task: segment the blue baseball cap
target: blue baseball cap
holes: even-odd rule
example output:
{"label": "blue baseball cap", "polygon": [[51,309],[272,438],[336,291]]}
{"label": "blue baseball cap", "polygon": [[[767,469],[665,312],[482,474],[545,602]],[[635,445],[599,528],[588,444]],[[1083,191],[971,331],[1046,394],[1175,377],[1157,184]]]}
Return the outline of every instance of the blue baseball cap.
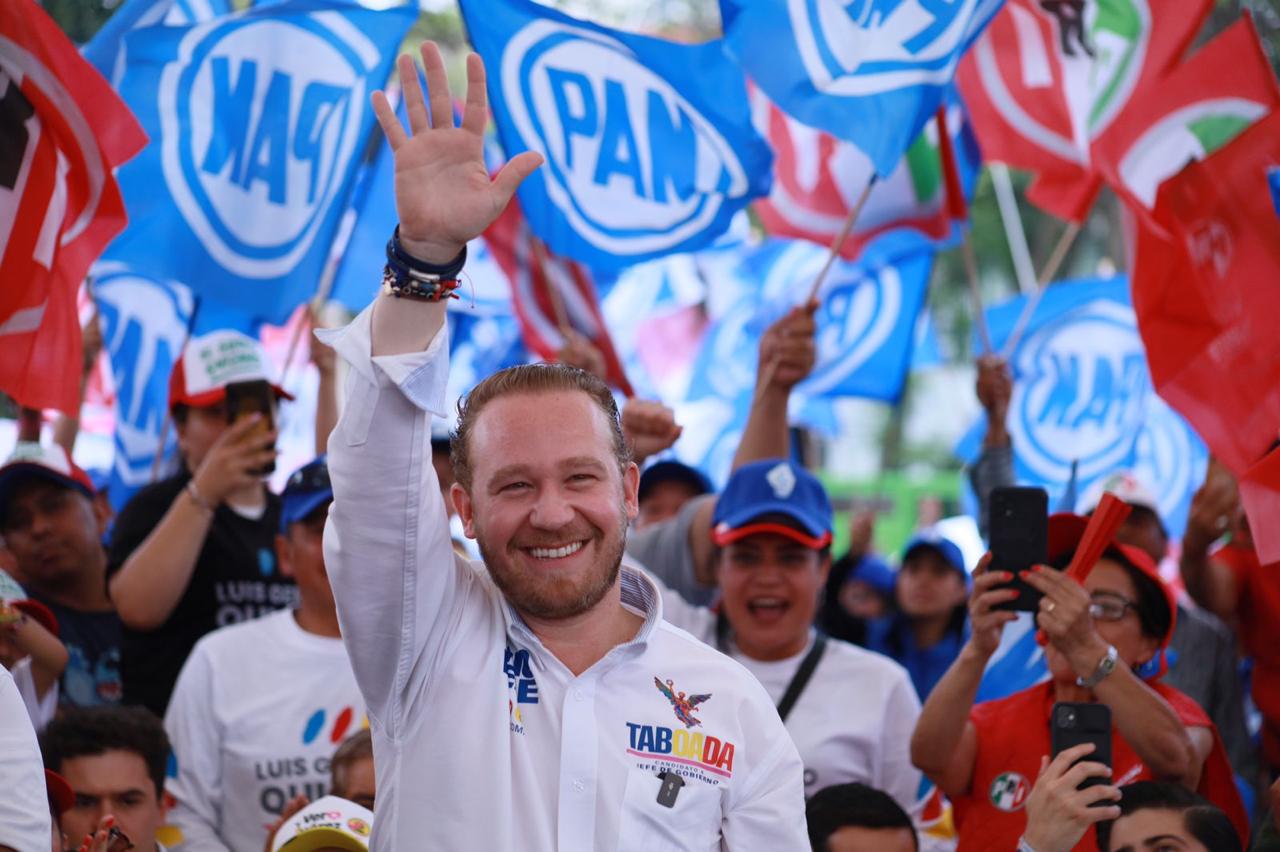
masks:
{"label": "blue baseball cap", "polygon": [[281,533],[286,532],[289,526],[305,519],[314,511],[334,498],[325,456],[322,455],[291,474],[282,493],[282,506],[280,526]]}
{"label": "blue baseball cap", "polygon": [[945,563],[959,572],[968,586],[971,581],[970,575],[965,567],[963,554],[959,547],[952,541],[933,529],[926,529],[918,532],[907,544],[903,552],[902,558],[903,564],[920,550],[925,549],[931,550],[939,555]]}
{"label": "blue baseball cap", "polygon": [[862,581],[871,587],[882,596],[889,597],[893,596],[896,574],[887,562],[878,556],[869,554],[862,557],[854,568],[848,574],[845,582]]}
{"label": "blue baseball cap", "polygon": [[652,464],[643,471],[639,481],[638,498],[642,503],[655,487],[664,482],[676,482],[686,485],[696,496],[710,493],[713,489],[710,482],[704,474],[695,468],[672,459],[667,459]]}
{"label": "blue baseball cap", "polygon": [[[712,521],[713,541],[720,547],[757,533],[775,533],[783,535],[813,549],[820,549],[831,544],[833,515],[830,500],[821,482],[809,472],[787,460],[773,459],[746,464],[735,470],[717,501]],[[768,515],[781,515],[794,522],[795,526],[760,519]]]}

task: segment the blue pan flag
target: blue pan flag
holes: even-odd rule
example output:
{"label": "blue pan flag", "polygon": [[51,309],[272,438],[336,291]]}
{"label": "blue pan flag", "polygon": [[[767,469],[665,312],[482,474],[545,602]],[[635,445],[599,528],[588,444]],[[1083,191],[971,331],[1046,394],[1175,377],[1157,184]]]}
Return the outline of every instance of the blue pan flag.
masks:
{"label": "blue pan flag", "polygon": [[555,253],[578,260],[597,272],[613,271],[643,260],[704,247],[727,228],[735,212],[769,191],[772,153],[752,126],[743,73],[728,58],[720,41],[688,46],[621,32],[583,22],[527,0],[462,0],[461,6],[471,40],[487,65],[490,101],[502,145],[508,157],[533,149],[546,161],[519,189],[520,202],[532,229]]}
{"label": "blue pan flag", "polygon": [[728,47],[753,81],[784,111],[804,123],[856,144],[871,159],[877,174],[887,177],[945,97],[960,58],[1001,6],[1001,0],[735,0],[719,0]]}
{"label": "blue pan flag", "polygon": [[178,26],[202,23],[234,11],[229,0],[125,0],[99,30],[81,49],[82,56],[112,83],[119,84],[125,63],[124,38],[129,32],[143,27],[162,25]]}

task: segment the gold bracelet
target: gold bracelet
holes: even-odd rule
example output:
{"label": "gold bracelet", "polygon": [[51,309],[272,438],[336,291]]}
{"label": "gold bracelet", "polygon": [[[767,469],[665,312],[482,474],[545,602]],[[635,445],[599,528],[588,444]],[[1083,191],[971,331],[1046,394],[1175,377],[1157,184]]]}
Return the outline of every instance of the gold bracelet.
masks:
{"label": "gold bracelet", "polygon": [[193,502],[210,517],[215,513],[215,509],[204,499],[197,489],[193,480],[189,480],[186,484],[185,489]]}

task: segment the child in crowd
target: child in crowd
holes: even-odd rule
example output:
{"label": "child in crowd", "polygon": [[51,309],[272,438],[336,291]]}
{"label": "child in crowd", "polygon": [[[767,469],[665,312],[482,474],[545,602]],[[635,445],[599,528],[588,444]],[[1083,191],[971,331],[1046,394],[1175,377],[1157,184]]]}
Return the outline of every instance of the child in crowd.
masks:
{"label": "child in crowd", "polygon": [[[68,650],[59,639],[56,619],[48,609],[39,603],[25,598],[20,589],[8,576],[0,573],[0,620],[0,664],[10,671],[36,731],[41,731],[53,717],[57,708],[59,695],[58,682],[69,660]],[[4,592],[16,592],[10,596]]]}

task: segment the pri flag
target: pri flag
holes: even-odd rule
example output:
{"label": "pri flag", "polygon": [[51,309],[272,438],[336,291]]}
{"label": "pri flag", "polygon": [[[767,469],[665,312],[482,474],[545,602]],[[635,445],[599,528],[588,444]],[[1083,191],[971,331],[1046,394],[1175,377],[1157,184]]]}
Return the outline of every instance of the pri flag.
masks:
{"label": "pri flag", "polygon": [[463,0],[461,5],[470,38],[487,64],[490,100],[502,146],[509,157],[529,149],[541,153],[546,163],[520,185],[518,194],[531,228],[553,251],[602,271],[615,271],[639,261],[705,246],[726,229],[735,212],[769,189],[771,154],[752,127],[744,80],[718,41],[692,46],[619,32],[583,22],[527,0]]}
{"label": "pri flag", "polygon": [[[1180,536],[1193,493],[1202,481],[1208,453],[1195,433],[1155,395],[1125,278],[1057,283],[1046,290],[1009,362],[1015,382],[1007,422],[1015,453],[1015,474],[1019,484],[1043,486],[1049,493],[1050,505],[1059,505],[1076,468],[1076,494],[1089,495],[1097,483],[1114,473],[1131,471],[1159,497],[1159,511],[1172,537]],[[994,347],[1003,346],[1023,309],[1026,297],[1018,297],[986,312]],[[977,456],[986,424],[979,421],[961,442],[956,455],[970,459]]]}
{"label": "pri flag", "polygon": [[1179,60],[1207,15],[1212,0],[1110,0],[1100,3],[1010,0],[960,65],[957,80],[986,158],[1033,172],[1036,178],[1027,194],[1030,201],[1061,218],[1083,222],[1101,184],[1092,164],[1091,146],[1130,104],[1149,94],[1149,87]]}
{"label": "pri flag", "polygon": [[1180,65],[1161,77],[1128,106],[1108,130],[1093,144],[1094,162],[1111,186],[1134,206],[1148,210],[1154,205],[1158,186],[1189,161],[1203,159],[1280,105],[1280,91],[1251,19],[1247,13]]}
{"label": "pri flag", "polygon": [[92,261],[125,225],[126,217],[112,169],[135,154],[146,142],[146,136],[105,80],[79,56],[71,42],[32,0],[9,0],[0,19],[0,349],[0,386],[24,406],[78,412],[80,399],[81,337],[75,295]]}
{"label": "pri flag", "polygon": [[949,2],[906,2],[890,0],[851,3],[838,0],[719,0],[727,44],[748,75],[784,111],[805,124],[854,143],[869,158],[877,175],[889,177],[914,139],[944,101],[960,57],[997,11],[1004,0],[953,0]]}
{"label": "pri flag", "polygon": [[[874,171],[869,158],[856,146],[788,117],[756,87],[750,92],[756,124],[766,136],[775,153],[775,178],[768,198],[754,205],[766,230],[772,235],[805,239],[829,247],[842,229],[850,209],[856,204]],[[948,212],[938,140],[937,120],[932,117],[890,174],[877,180],[848,238],[838,249],[843,258],[855,260],[866,245],[890,229],[904,228],[919,234],[923,242],[945,245],[953,235],[953,221]],[[948,120],[964,194],[971,199],[982,159],[976,141],[957,103],[949,109]]]}
{"label": "pri flag", "polygon": [[1134,286],[1134,300],[1154,379],[1162,396],[1193,423],[1215,453],[1241,481],[1241,495],[1251,519],[1255,545],[1264,564],[1280,560],[1280,531],[1272,521],[1280,509],[1280,455],[1274,446],[1280,431],[1280,339],[1274,331],[1280,310],[1280,221],[1273,215],[1265,178],[1266,169],[1280,160],[1280,113],[1273,113],[1203,161],[1194,162],[1161,186],[1153,216],[1169,237],[1165,239],[1150,225],[1141,228]]}
{"label": "pri flag", "polygon": [[522,214],[521,205],[514,199],[483,234],[494,260],[510,284],[512,304],[528,349],[544,359],[554,359],[567,342],[562,328],[572,329],[599,350],[605,360],[607,381],[628,397],[634,394],[606,326],[592,274],[581,264],[550,254],[532,233]]}
{"label": "pri flag", "polygon": [[145,27],[126,36],[127,64],[120,90],[154,140],[119,176],[134,224],[111,246],[108,256],[153,279],[183,281],[204,302],[219,302],[274,324],[284,324],[294,308],[314,293],[374,121],[368,93],[384,86],[400,43],[417,16],[410,6],[377,11],[339,0],[294,0],[257,7],[192,27]]}

